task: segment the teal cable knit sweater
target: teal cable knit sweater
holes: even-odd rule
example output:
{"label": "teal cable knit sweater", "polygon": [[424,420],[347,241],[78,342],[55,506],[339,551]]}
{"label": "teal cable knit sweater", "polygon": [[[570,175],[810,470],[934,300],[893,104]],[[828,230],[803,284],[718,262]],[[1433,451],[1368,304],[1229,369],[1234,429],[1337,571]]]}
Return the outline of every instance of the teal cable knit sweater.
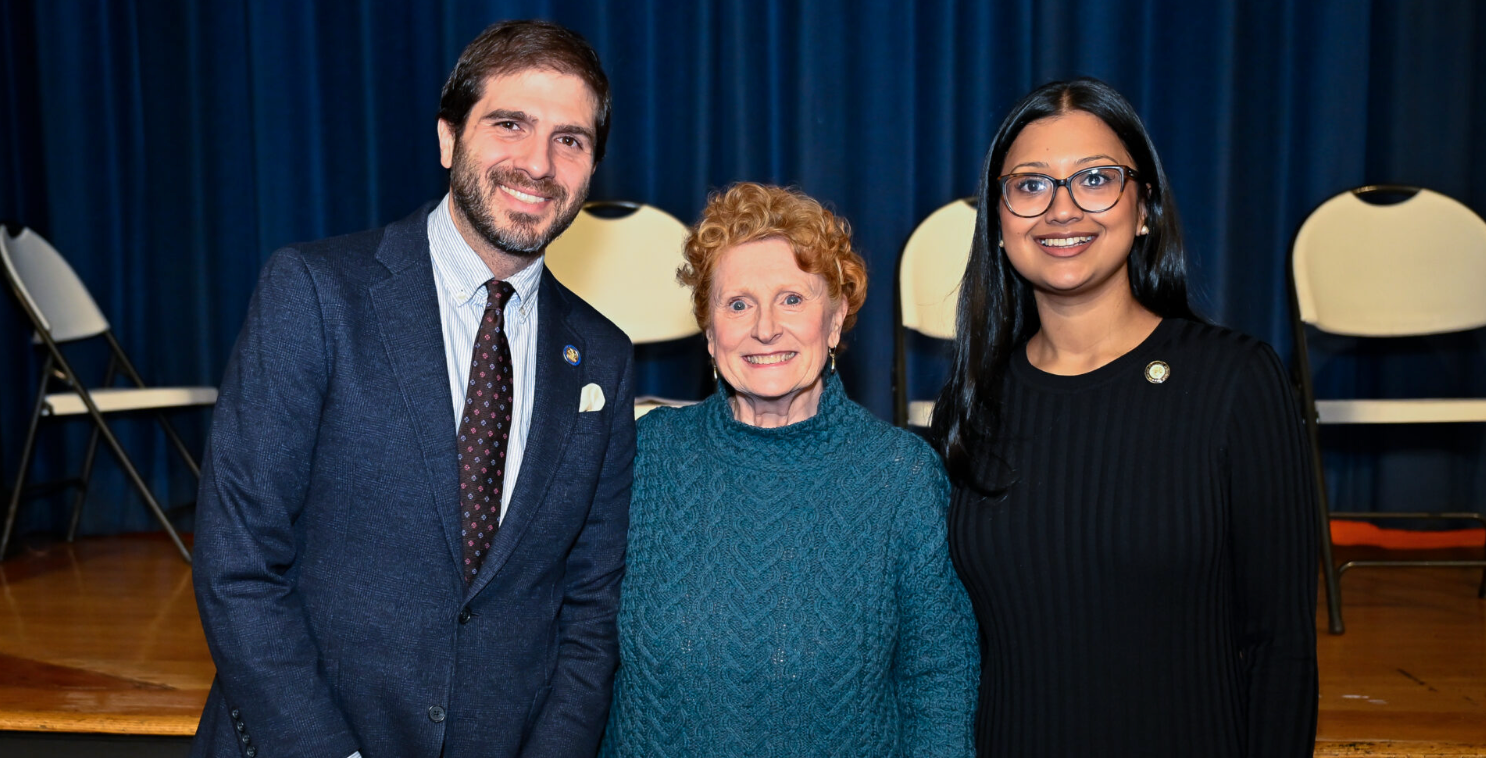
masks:
{"label": "teal cable knit sweater", "polygon": [[938,458],[919,438],[883,423],[846,397],[836,376],[828,379],[816,417],[784,427],[765,430],[736,422],[722,391],[694,407],[653,410],[639,422],[627,565],[618,620],[621,658],[602,755],[611,758],[687,758],[851,756],[857,758],[973,756],[972,726],[979,667],[976,631],[969,601],[951,566],[945,534],[949,487]]}

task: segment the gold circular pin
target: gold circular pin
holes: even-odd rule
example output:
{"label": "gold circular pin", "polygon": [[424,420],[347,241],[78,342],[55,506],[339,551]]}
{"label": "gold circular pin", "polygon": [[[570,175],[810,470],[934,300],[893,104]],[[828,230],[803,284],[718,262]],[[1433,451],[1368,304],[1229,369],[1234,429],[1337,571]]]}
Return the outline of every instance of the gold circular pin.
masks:
{"label": "gold circular pin", "polygon": [[1156,360],[1151,362],[1146,366],[1144,374],[1148,382],[1155,384],[1160,384],[1165,382],[1170,376],[1170,366],[1163,361]]}

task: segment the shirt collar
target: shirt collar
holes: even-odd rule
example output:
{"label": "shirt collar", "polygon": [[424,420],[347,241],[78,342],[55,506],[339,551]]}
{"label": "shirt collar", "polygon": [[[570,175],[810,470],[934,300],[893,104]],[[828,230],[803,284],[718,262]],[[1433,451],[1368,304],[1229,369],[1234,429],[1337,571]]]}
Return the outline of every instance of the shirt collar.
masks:
{"label": "shirt collar", "polygon": [[[430,253],[434,264],[451,288],[447,295],[455,306],[465,306],[477,300],[483,303],[486,297],[484,285],[493,277],[487,265],[464,239],[452,221],[450,208],[451,196],[447,194],[429,216]],[[535,303],[545,261],[544,256],[539,256],[528,266],[506,280],[516,291],[511,302],[524,317]]]}

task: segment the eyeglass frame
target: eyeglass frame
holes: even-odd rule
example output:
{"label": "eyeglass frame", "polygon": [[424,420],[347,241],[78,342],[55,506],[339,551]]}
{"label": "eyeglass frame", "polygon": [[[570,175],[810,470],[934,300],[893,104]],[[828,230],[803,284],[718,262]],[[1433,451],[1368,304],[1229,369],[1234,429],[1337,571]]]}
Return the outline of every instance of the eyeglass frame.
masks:
{"label": "eyeglass frame", "polygon": [[[1062,179],[1057,179],[1049,175],[1035,172],[1020,172],[1008,174],[997,177],[1002,205],[1015,216],[1022,218],[1034,218],[1046,214],[1055,202],[1058,187],[1064,188],[1074,205],[1085,213],[1104,213],[1114,208],[1123,197],[1123,192],[1128,181],[1137,177],[1138,173],[1134,168],[1120,164],[1108,164],[1088,167],[1075,172]],[[1076,198],[1069,183],[1073,178],[1088,172],[1109,168],[1119,169],[1121,174],[1121,185],[1119,195],[1108,207],[1096,211],[1083,207]],[[1006,183],[1010,178],[1032,176],[1044,178],[1053,184],[1047,205],[1040,212],[1028,215],[1021,214],[1012,209],[1006,194]]]}

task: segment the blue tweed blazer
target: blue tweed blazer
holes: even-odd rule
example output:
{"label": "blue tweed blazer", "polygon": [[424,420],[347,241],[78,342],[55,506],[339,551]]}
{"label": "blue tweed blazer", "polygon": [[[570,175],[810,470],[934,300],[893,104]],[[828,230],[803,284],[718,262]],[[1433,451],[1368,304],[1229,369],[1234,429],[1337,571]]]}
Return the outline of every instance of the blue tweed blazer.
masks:
{"label": "blue tweed blazer", "polygon": [[[282,756],[428,758],[593,755],[606,719],[617,656],[615,617],[623,567],[634,450],[632,345],[620,330],[545,272],[541,281],[534,411],[522,470],[504,521],[479,579],[467,586],[461,577],[454,418],[425,226],[432,204],[385,228],[278,250],[266,265],[223,381],[201,480],[194,552],[196,598],[217,672],[192,749],[192,756],[271,758]],[[580,390],[597,383],[607,400],[602,410],[579,413]],[[562,356],[569,344],[582,354],[577,366]]]}

